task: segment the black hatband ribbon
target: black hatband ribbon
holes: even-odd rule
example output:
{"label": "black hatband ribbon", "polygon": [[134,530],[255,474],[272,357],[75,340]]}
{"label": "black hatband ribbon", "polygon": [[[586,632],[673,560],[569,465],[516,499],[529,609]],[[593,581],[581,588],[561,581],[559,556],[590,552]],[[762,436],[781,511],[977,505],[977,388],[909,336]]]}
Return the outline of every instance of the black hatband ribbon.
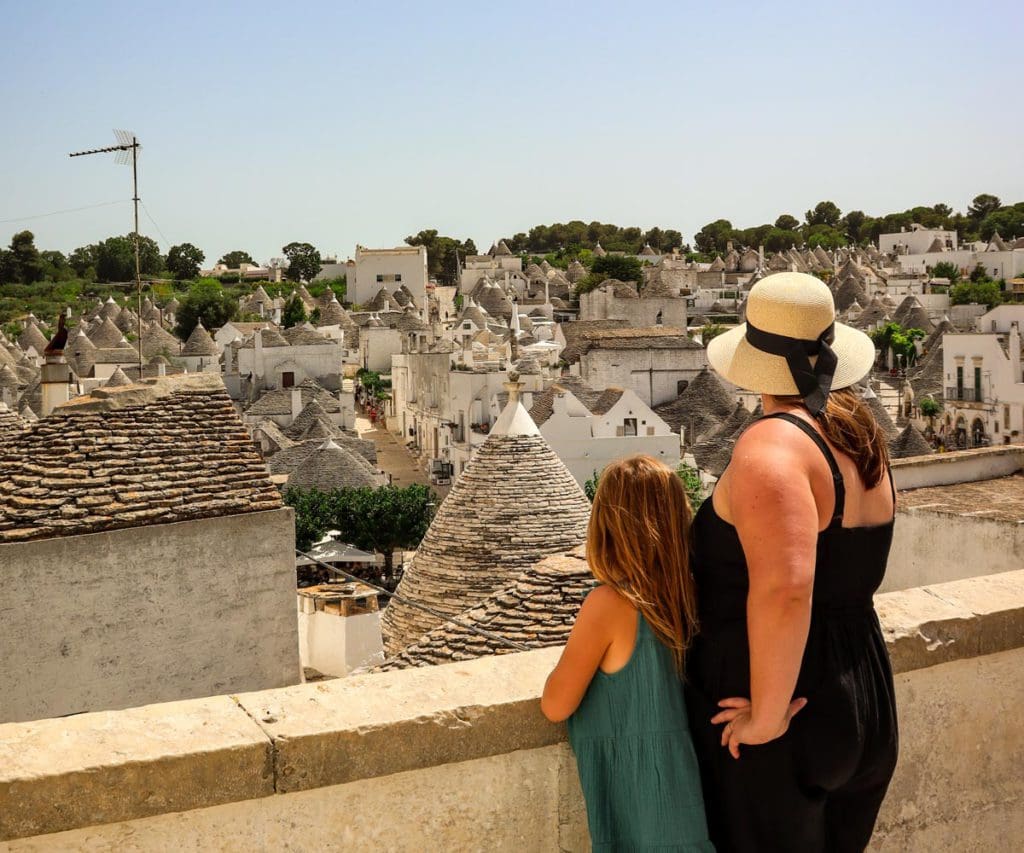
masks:
{"label": "black hatband ribbon", "polygon": [[[808,410],[816,417],[823,410],[828,399],[838,360],[831,346],[835,337],[834,322],[817,339],[811,340],[795,338],[763,331],[754,326],[748,321],[745,335],[747,342],[760,351],[785,358],[795,384]],[[812,368],[809,358],[817,355],[817,361]]]}

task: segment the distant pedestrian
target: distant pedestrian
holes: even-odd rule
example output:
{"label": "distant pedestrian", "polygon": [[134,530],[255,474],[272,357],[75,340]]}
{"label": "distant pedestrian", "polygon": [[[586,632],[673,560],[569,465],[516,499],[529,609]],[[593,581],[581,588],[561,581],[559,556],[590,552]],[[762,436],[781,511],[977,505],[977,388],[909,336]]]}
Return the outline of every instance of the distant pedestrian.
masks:
{"label": "distant pedestrian", "polygon": [[600,850],[675,850],[701,852],[714,851],[708,837],[697,763],[689,730],[680,677],[685,653],[695,630],[695,600],[689,564],[690,509],[683,485],[676,473],[650,456],[637,456],[611,464],[601,474],[592,509],[587,542],[587,557],[592,573],[601,584],[586,597],[561,659],[546,683],[540,708],[551,721],[568,720],[569,739],[576,756],[593,848]]}

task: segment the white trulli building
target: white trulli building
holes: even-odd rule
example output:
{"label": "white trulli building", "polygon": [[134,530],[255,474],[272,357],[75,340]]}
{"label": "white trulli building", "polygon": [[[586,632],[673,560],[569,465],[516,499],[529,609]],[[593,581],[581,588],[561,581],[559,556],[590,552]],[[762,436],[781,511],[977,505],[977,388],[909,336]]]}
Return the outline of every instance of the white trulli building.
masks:
{"label": "white trulli building", "polygon": [[486,441],[473,458],[441,506],[397,590],[402,597],[424,604],[443,616],[437,617],[395,598],[386,609],[382,623],[388,655],[394,655],[449,618],[484,601],[543,556],[567,552],[584,541],[590,505],[572,475],[547,444],[519,399],[519,383],[508,383],[509,401]]}

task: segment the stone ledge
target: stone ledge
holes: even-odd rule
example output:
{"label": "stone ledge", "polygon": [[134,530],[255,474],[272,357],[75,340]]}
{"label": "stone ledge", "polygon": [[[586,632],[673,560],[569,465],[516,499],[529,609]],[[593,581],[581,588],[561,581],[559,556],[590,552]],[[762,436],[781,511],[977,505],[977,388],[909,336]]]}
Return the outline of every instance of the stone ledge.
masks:
{"label": "stone ledge", "polygon": [[[561,651],[554,648],[440,666],[397,671],[265,691],[34,722],[0,725],[0,840],[90,826],[311,789],[555,744],[565,740],[565,726],[552,726],[540,714],[538,702],[544,680]],[[1024,570],[879,595],[876,601],[895,671],[904,672],[1024,646]]]}
{"label": "stone ledge", "polygon": [[904,672],[958,659],[981,656],[1024,646],[1024,571],[1013,571],[903,590],[876,596],[875,603],[895,672]]}
{"label": "stone ledge", "polygon": [[235,698],[273,741],[277,793],[285,793],[554,744],[565,739],[564,726],[552,726],[540,713],[538,701],[545,679],[562,651],[558,647],[520,654],[481,658],[468,662],[351,677],[310,685],[244,694]]}
{"label": "stone ledge", "polygon": [[274,793],[271,744],[265,734],[230,697],[222,696],[28,722],[0,725],[0,840],[53,832],[268,796]]}

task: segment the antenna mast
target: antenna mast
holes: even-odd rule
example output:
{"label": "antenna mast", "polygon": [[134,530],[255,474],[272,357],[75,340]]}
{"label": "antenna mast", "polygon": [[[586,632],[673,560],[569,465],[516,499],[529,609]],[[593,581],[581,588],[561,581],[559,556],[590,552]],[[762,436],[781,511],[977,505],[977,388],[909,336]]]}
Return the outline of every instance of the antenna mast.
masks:
{"label": "antenna mast", "polygon": [[69,157],[76,157],[104,153],[117,152],[116,163],[123,165],[131,164],[133,181],[134,229],[133,234],[137,304],[137,320],[139,363],[139,383],[143,378],[143,363],[142,340],[143,335],[142,300],[142,290],[140,256],[139,207],[137,160],[141,145],[134,133],[123,130],[114,130],[118,145],[70,153]]}

